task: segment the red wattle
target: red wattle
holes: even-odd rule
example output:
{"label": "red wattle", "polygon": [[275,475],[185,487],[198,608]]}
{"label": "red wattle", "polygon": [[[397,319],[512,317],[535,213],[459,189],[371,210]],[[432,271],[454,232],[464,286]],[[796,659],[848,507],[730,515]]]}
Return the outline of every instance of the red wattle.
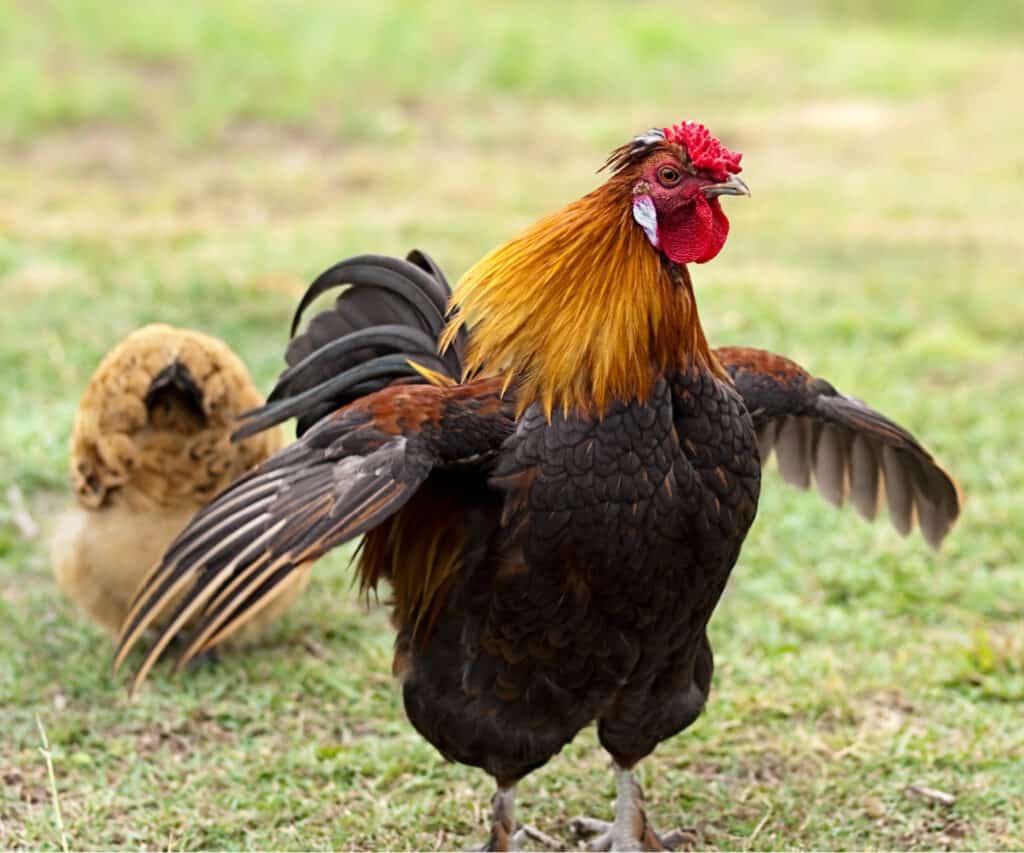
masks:
{"label": "red wattle", "polygon": [[729,231],[729,223],[717,198],[708,199],[702,195],[698,195],[691,204],[685,205],[669,217],[659,219],[658,230],[661,249],[669,259],[677,263],[704,263],[715,257],[723,247]]}

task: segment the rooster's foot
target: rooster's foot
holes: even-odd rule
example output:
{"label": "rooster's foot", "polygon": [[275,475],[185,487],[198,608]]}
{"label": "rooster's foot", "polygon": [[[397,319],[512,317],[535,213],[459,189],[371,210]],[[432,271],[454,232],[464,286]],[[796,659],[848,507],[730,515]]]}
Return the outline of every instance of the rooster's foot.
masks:
{"label": "rooster's foot", "polygon": [[624,833],[625,837],[617,838],[614,829],[614,823],[587,817],[580,817],[573,820],[570,825],[570,830],[576,837],[588,840],[587,848],[592,851],[676,850],[693,840],[692,834],[682,830],[675,830],[660,836],[646,821],[643,834],[638,837],[632,837],[632,833]]}
{"label": "rooster's foot", "polygon": [[520,851],[536,850],[536,844],[540,844],[545,848],[553,850],[560,850],[564,847],[558,840],[529,825],[519,825],[513,833],[507,836],[506,846],[491,846],[495,841],[494,833],[481,850],[488,851],[497,850]]}
{"label": "rooster's foot", "polygon": [[514,786],[500,787],[492,800],[491,832],[487,842],[482,849],[486,851],[518,851],[532,849],[530,842],[538,843],[550,849],[561,849],[561,844],[555,839],[529,825],[516,824],[514,817]]}
{"label": "rooster's foot", "polygon": [[576,836],[590,839],[588,846],[591,851],[654,851],[673,850],[688,840],[692,840],[689,835],[677,830],[663,836],[659,835],[647,820],[642,792],[631,770],[618,764],[614,764],[617,789],[614,823],[586,817],[577,818],[571,822],[571,829]]}

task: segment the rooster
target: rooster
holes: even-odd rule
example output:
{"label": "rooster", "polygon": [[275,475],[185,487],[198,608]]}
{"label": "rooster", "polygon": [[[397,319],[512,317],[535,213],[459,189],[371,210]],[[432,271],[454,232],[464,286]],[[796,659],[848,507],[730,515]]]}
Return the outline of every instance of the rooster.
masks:
{"label": "rooster", "polygon": [[[786,359],[753,349],[711,349],[701,326],[688,264],[708,262],[722,249],[730,230],[720,197],[749,195],[735,155],[698,123],[645,132],[611,154],[607,182],[480,260],[451,292],[440,270],[419,251],[405,260],[365,255],[333,266],[313,283],[297,308],[284,370],[265,407],[247,414],[238,435],[247,436],[296,416],[301,438],[226,491],[185,529],[141,590],[121,631],[116,667],[157,616],[168,621],[134,676],[135,690],[183,626],[193,623],[178,665],[229,637],[289,585],[297,567],[364,533],[356,571],[365,590],[389,583],[397,638],[393,665],[411,724],[448,759],[484,769],[495,781],[487,849],[508,849],[525,839],[513,812],[516,785],[595,721],[601,745],[611,756],[618,791],[611,823],[582,818],[574,826],[598,849],[660,849],[677,839],[660,836],[647,820],[633,768],[661,742],[691,725],[705,707],[714,665],[706,628],[757,510],[762,462],[774,449],[786,479],[805,487],[813,474],[826,497],[874,516],[884,484],[893,522],[906,533],[917,518],[928,541],[937,546],[959,513],[960,495],[952,480],[908,432]],[[296,338],[303,313],[319,295],[342,284],[348,288]]]}
{"label": "rooster", "polygon": [[[107,354],[93,375],[81,399],[70,443],[71,487],[77,504],[59,517],[52,545],[53,566],[59,587],[92,619],[116,636],[140,582],[192,516],[236,478],[273,455],[283,445],[280,427],[234,444],[229,439],[238,414],[263,402],[243,363],[224,343],[208,335],[155,323],[134,331]],[[290,605],[291,596],[276,601],[273,615]],[[296,591],[304,582],[307,573],[300,573]],[[241,639],[255,637],[258,626]]]}

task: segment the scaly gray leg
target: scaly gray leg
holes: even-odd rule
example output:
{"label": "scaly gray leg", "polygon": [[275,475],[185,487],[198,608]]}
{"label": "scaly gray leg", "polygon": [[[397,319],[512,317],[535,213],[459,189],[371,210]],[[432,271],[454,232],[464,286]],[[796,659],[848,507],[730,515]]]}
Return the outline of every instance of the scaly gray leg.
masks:
{"label": "scaly gray leg", "polygon": [[528,825],[517,825],[514,816],[515,799],[515,784],[505,787],[499,786],[492,799],[491,832],[483,851],[518,851],[527,849],[525,845],[528,839],[538,842],[548,848],[559,849],[561,845],[556,840]]}
{"label": "scaly gray leg", "polygon": [[570,825],[572,830],[577,836],[590,839],[588,846],[591,851],[610,851],[671,850],[685,839],[685,835],[678,831],[674,831],[661,838],[647,820],[642,791],[634,776],[632,770],[613,763],[617,790],[614,821],[610,823],[587,817],[576,818]]}

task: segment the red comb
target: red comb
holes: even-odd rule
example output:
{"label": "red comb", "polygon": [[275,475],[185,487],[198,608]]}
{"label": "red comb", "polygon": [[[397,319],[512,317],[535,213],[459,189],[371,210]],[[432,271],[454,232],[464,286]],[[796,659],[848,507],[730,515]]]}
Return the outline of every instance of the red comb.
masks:
{"label": "red comb", "polygon": [[742,170],[740,163],[743,154],[731,152],[700,123],[684,121],[669,128],[664,128],[666,142],[682,145],[687,151],[691,162],[695,167],[714,173],[717,179],[724,180],[727,174],[737,174]]}

